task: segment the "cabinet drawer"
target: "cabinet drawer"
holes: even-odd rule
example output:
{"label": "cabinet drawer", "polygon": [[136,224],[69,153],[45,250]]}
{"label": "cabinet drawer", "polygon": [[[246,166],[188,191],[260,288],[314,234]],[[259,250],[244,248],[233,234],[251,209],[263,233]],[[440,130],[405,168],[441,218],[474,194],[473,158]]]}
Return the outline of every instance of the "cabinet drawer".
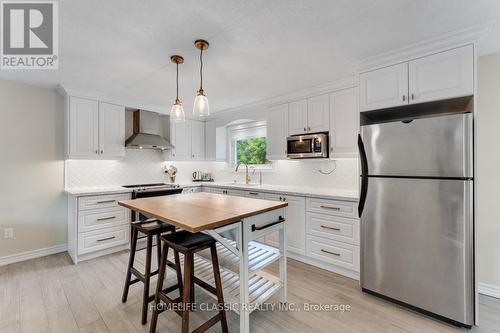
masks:
{"label": "cabinet drawer", "polygon": [[260,198],[263,199],[265,198],[265,193],[261,192],[253,191],[246,191],[245,194],[246,197]]}
{"label": "cabinet drawer", "polygon": [[79,211],[91,209],[113,207],[118,207],[117,202],[121,200],[127,200],[131,198],[130,194],[126,193],[124,194],[103,195],[97,196],[86,196],[78,198],[78,209]]}
{"label": "cabinet drawer", "polygon": [[80,255],[105,249],[120,245],[127,244],[129,241],[129,235],[130,225],[124,225],[124,226],[108,228],[78,234],[78,254]]}
{"label": "cabinet drawer", "polygon": [[308,212],[306,215],[306,230],[309,235],[323,237],[348,243],[358,245],[359,243],[359,220],[323,214],[313,213]]}
{"label": "cabinet drawer", "polygon": [[357,209],[356,211],[357,204],[356,202],[352,202],[333,200],[327,199],[311,198],[307,198],[306,203],[306,211],[310,212],[333,215],[344,217],[353,218],[357,218]]}
{"label": "cabinet drawer", "polygon": [[332,264],[357,272],[359,272],[360,262],[360,250],[359,246],[313,236],[307,236],[307,255],[312,258]]}
{"label": "cabinet drawer", "polygon": [[112,208],[107,208],[83,211],[78,214],[78,233],[101,229],[103,228],[117,226],[126,224],[128,225],[130,221],[130,211],[123,207],[116,207]]}

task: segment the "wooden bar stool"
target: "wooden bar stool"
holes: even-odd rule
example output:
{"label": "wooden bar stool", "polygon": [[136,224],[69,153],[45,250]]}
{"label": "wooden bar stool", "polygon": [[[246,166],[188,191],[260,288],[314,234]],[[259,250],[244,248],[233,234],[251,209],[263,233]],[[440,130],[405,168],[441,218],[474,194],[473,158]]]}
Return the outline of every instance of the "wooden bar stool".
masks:
{"label": "wooden bar stool", "polygon": [[[164,233],[170,232],[171,233],[175,232],[175,227],[155,219],[151,219],[144,221],[131,222],[132,233],[131,246],[129,261],[122,298],[122,302],[126,303],[130,286],[131,285],[138,282],[143,282],[144,286],[142,308],[142,325],[147,323],[148,303],[154,300],[154,295],[149,295],[151,277],[159,273],[159,269],[151,272],[151,267],[153,239],[156,235],[158,262],[158,267],[160,267],[161,253],[161,243],[160,236]],[[170,292],[182,286],[182,281],[180,273],[180,263],[178,253],[174,251],[175,264],[168,261],[168,265],[175,268],[178,272],[178,278],[177,285],[167,288],[165,292]],[[136,252],[146,249],[146,260],[144,274],[134,267],[134,264]],[[146,248],[137,249],[137,241],[142,238],[147,238]],[[147,236],[139,238],[139,232]],[[132,280],[132,275],[136,278]]]}
{"label": "wooden bar stool", "polygon": [[[189,315],[191,308],[190,301],[194,292],[193,282],[210,292],[216,295],[219,308],[219,313],[211,318],[192,332],[200,333],[204,332],[215,324],[220,321],[222,328],[222,332],[227,333],[228,329],[224,304],[223,294],[215,239],[208,235],[201,233],[192,233],[185,231],[180,231],[172,234],[162,236],[163,244],[162,256],[153,312],[150,327],[150,333],[156,332],[157,321],[159,313],[163,312],[164,308],[160,309],[161,301],[167,304],[182,304],[181,311],[176,311],[182,318],[182,333],[189,333]],[[183,290],[180,297],[176,299],[172,299],[162,290],[167,262],[168,250],[170,248],[184,255],[184,279]],[[194,253],[210,248],[215,283],[215,287],[208,284],[194,276]]]}

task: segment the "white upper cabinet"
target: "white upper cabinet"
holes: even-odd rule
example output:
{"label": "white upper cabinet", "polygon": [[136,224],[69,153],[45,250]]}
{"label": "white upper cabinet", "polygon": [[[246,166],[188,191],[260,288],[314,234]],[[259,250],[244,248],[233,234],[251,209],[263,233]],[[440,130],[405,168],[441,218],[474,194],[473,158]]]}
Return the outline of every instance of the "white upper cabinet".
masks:
{"label": "white upper cabinet", "polygon": [[300,100],[300,101],[289,103],[288,108],[288,131],[289,135],[303,134],[303,133],[307,132],[307,100]]}
{"label": "white upper cabinet", "polygon": [[191,158],[195,160],[205,160],[205,123],[200,121],[193,120],[191,123]]}
{"label": "white upper cabinet", "polygon": [[172,158],[176,160],[187,160],[191,159],[191,121],[187,119],[185,120],[187,121],[178,123],[174,122],[171,123],[171,143],[174,145],[174,149],[172,151]]}
{"label": "white upper cabinet", "polygon": [[329,120],[330,116],[329,105],[329,98],[328,94],[324,94],[326,95],[322,95],[310,98],[307,101],[307,133],[324,132],[329,131]]}
{"label": "white upper cabinet", "polygon": [[125,139],[125,108],[122,106],[101,102],[99,105],[99,154],[103,157],[107,158],[116,157],[121,157],[125,155],[125,149],[124,145]]}
{"label": "white upper cabinet", "polygon": [[173,122],[171,124],[171,142],[174,146],[174,148],[171,155],[173,160],[203,160],[205,157],[205,123],[200,121],[186,119],[186,121],[177,123]]}
{"label": "white upper cabinet", "polygon": [[287,119],[288,115],[288,104],[271,107],[269,110],[267,125],[267,157],[271,160],[275,160],[286,159],[286,139],[288,131],[287,127],[288,121]]}
{"label": "white upper cabinet", "polygon": [[330,115],[330,158],[352,158],[358,156],[357,139],[357,135],[359,131],[358,93],[357,88],[351,88],[331,93],[329,97],[331,114]]}
{"label": "white upper cabinet", "polygon": [[360,108],[363,111],[386,108],[408,104],[408,63],[403,63],[391,66],[360,74],[359,80]]}
{"label": "white upper cabinet", "polygon": [[69,158],[97,158],[99,154],[99,140],[98,125],[99,119],[98,102],[93,100],[74,97],[70,97],[69,102],[68,115],[67,113],[68,120],[67,145],[68,149],[67,154]]}
{"label": "white upper cabinet", "polygon": [[472,95],[474,90],[473,83],[473,67],[474,61],[472,44],[463,47],[417,59],[409,62],[409,89],[410,103],[418,103],[436,100]]}
{"label": "white upper cabinet", "polygon": [[95,100],[70,96],[69,95],[66,114],[67,118],[67,158],[98,159],[106,159],[123,157],[125,153],[125,107],[106,103],[101,103]]}
{"label": "white upper cabinet", "polygon": [[214,120],[208,120],[205,124],[205,159],[208,160],[212,160],[210,161],[216,160],[216,144],[217,146],[216,137],[216,121]]}
{"label": "white upper cabinet", "polygon": [[473,44],[423,57],[399,64],[363,73],[359,77],[359,90],[360,111],[365,111],[446,99],[471,95],[474,93],[474,55]]}
{"label": "white upper cabinet", "polygon": [[288,134],[293,135],[320,132],[324,132],[329,130],[329,98],[328,94],[313,97],[295,102],[289,103],[288,108],[289,108],[288,115]]}

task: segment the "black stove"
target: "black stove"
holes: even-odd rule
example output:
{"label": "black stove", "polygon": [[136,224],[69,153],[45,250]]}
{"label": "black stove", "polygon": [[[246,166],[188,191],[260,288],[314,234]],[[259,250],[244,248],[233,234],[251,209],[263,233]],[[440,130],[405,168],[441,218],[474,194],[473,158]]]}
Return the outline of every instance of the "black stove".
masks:
{"label": "black stove", "polygon": [[174,190],[178,190],[180,189],[180,185],[176,184],[156,183],[152,183],[151,184],[147,184],[125,185],[121,186],[123,187],[133,189],[134,192],[148,192],[155,191]]}
{"label": "black stove", "polygon": [[[179,185],[175,184],[157,183],[153,183],[151,184],[147,184],[127,185],[121,186],[126,188],[133,189],[132,194],[132,199],[172,195],[182,193],[183,189]],[[149,218],[142,214],[138,214],[134,211],[132,211],[132,221],[141,220],[145,220]]]}

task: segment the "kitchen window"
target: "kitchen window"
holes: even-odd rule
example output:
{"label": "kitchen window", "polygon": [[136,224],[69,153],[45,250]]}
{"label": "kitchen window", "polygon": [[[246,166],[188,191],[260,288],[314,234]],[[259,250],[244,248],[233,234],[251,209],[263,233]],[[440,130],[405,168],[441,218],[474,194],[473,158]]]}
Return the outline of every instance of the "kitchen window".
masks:
{"label": "kitchen window", "polygon": [[272,163],[267,157],[267,130],[266,121],[259,121],[255,122],[251,122],[235,125],[228,127],[228,134],[230,151],[229,154],[230,168],[235,168],[238,163],[246,163],[250,167],[257,169],[272,169]]}

